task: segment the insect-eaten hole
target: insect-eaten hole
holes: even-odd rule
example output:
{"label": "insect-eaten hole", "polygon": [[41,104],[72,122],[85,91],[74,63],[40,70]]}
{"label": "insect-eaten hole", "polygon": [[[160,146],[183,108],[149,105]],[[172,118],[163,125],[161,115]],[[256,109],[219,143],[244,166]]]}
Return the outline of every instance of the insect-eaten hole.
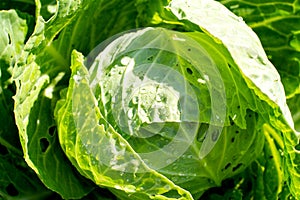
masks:
{"label": "insect-eaten hole", "polygon": [[48,148],[50,144],[47,138],[41,138],[40,141],[40,146],[41,150],[43,153],[46,152],[46,151]]}
{"label": "insect-eaten hole", "polygon": [[48,128],[48,133],[50,136],[54,136],[54,135],[56,131],[56,126],[52,126]]}
{"label": "insect-eaten hole", "polygon": [[190,68],[186,68],[187,73],[191,75],[193,74],[193,72]]}
{"label": "insect-eaten hole", "polygon": [[56,34],[53,40],[57,40],[59,38],[60,34],[59,32],[58,34]]}
{"label": "insect-eaten hole", "polygon": [[7,186],[5,187],[7,188],[5,188],[8,195],[13,196],[18,196],[19,194],[19,193],[15,186],[11,183]]}
{"label": "insect-eaten hole", "polygon": [[300,143],[299,143],[294,147],[296,149],[294,150],[300,151]]}
{"label": "insect-eaten hole", "polygon": [[231,139],[231,143],[234,143],[235,139],[235,137],[232,137]]}
{"label": "insect-eaten hole", "polygon": [[148,61],[152,61],[154,57],[153,56],[149,56],[147,59]]}
{"label": "insect-eaten hole", "polygon": [[2,155],[6,155],[10,152],[8,150],[4,145],[0,144],[0,154]]}
{"label": "insect-eaten hole", "polygon": [[221,170],[223,171],[227,170],[231,165],[231,163],[227,163],[223,169]]}
{"label": "insect-eaten hole", "polygon": [[11,35],[9,34],[7,34],[8,39],[8,43],[9,45],[13,43],[12,42]]}
{"label": "insect-eaten hole", "polygon": [[243,165],[244,164],[240,163],[238,164],[232,168],[232,172],[234,172],[243,166]]}

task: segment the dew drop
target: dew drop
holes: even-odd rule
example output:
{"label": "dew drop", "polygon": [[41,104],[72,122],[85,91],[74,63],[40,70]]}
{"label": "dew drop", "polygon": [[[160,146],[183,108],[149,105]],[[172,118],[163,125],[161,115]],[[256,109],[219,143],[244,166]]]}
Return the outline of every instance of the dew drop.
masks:
{"label": "dew drop", "polygon": [[147,93],[147,89],[145,88],[141,88],[139,92],[142,94]]}
{"label": "dew drop", "polygon": [[139,99],[138,96],[134,96],[132,99],[132,103],[134,104],[138,104]]}
{"label": "dew drop", "polygon": [[167,164],[171,164],[172,163],[172,159],[167,159],[166,162]]}
{"label": "dew drop", "polygon": [[80,75],[77,74],[73,76],[73,78],[76,84],[79,84],[82,78]]}
{"label": "dew drop", "polygon": [[206,81],[200,78],[198,78],[197,81],[198,82],[201,84],[205,84],[206,82]]}
{"label": "dew drop", "polygon": [[163,187],[167,190],[171,190],[171,186],[170,185],[166,185]]}
{"label": "dew drop", "polygon": [[204,77],[205,80],[208,81],[209,81],[209,76],[205,74]]}
{"label": "dew drop", "polygon": [[162,100],[161,95],[157,95],[156,97],[156,101],[159,102],[163,101]]}
{"label": "dew drop", "polygon": [[244,21],[242,17],[238,17],[237,19],[239,22],[243,22]]}
{"label": "dew drop", "polygon": [[133,109],[131,107],[128,111],[127,116],[129,119],[132,119],[134,114],[133,113]]}
{"label": "dew drop", "polygon": [[126,56],[121,59],[121,64],[126,66],[127,65],[129,64],[132,59],[130,57]]}
{"label": "dew drop", "polygon": [[213,142],[217,141],[217,140],[219,136],[219,131],[215,130],[217,131],[213,131],[211,139],[213,140],[211,141],[215,141]]}

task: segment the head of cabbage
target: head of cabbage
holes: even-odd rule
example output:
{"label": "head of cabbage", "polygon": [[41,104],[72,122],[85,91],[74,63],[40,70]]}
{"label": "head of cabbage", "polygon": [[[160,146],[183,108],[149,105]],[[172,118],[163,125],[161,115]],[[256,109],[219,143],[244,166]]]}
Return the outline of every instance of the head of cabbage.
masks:
{"label": "head of cabbage", "polygon": [[57,111],[60,143],[66,154],[82,175],[86,176],[100,186],[108,187],[115,195],[122,199],[134,198],[139,199],[189,199],[198,198],[209,188],[220,185],[222,181],[244,170],[262,151],[264,139],[261,129],[262,121],[257,106],[264,104],[255,98],[255,93],[250,89],[239,90],[248,86],[225,47],[202,32],[185,33],[159,28],[145,28],[122,34],[101,44],[84,60],[82,55],[74,51],[72,62],[72,74],[69,87],[65,94],[65,99],[58,102]]}

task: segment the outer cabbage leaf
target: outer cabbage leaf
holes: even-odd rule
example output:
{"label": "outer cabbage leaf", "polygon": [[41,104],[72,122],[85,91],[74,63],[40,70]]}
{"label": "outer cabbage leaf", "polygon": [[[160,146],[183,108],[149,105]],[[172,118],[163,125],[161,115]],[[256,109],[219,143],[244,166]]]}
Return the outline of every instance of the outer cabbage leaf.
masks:
{"label": "outer cabbage leaf", "polygon": [[12,67],[18,59],[20,55],[22,47],[24,46],[24,42],[27,31],[26,21],[18,17],[17,13],[12,10],[8,11],[0,11],[0,23],[1,27],[0,34],[0,74],[0,115],[6,117],[3,117],[0,123],[0,143],[10,148],[17,149],[20,147],[20,142],[19,144],[17,129],[14,122],[13,113],[13,101],[12,96],[14,92],[11,76]]}
{"label": "outer cabbage leaf", "polygon": [[226,1],[219,1],[229,8],[233,12],[244,19],[249,26],[257,33],[268,56],[268,57],[280,73],[287,97],[290,98],[294,95],[300,93],[300,51],[300,27],[299,23],[300,17],[300,6],[299,1],[295,0],[283,1],[270,1],[266,2],[252,1],[239,1],[234,0]]}
{"label": "outer cabbage leaf", "polygon": [[43,18],[39,15],[41,5],[39,1],[36,1],[37,11],[35,30],[26,43],[19,59],[13,71],[13,76],[16,86],[16,95],[14,96],[15,104],[15,118],[19,131],[20,138],[25,160],[27,163],[35,172],[46,186],[52,190],[59,193],[63,198],[80,198],[89,192],[93,187],[87,180],[82,177],[74,170],[62,151],[57,140],[55,125],[53,118],[53,106],[56,100],[54,88],[63,76],[60,72],[64,70],[64,65],[55,61],[49,53],[49,45],[55,36],[62,28],[68,24],[75,14],[78,6],[78,2],[68,3],[70,1],[61,1],[57,10],[56,16],[45,22]]}
{"label": "outer cabbage leaf", "polygon": [[0,6],[0,10],[8,10],[13,9],[17,11],[18,13],[19,11],[24,12],[21,14],[25,14],[26,13],[31,15],[32,17],[34,14],[35,9],[35,5],[34,1],[16,1],[6,0],[2,0]]}
{"label": "outer cabbage leaf", "polygon": [[166,177],[154,170],[148,167],[136,152],[132,148],[103,117],[97,105],[96,99],[91,90],[89,83],[89,75],[87,69],[83,64],[84,60],[81,54],[74,52],[72,59],[72,73],[66,99],[59,102],[57,107],[56,116],[59,126],[59,136],[61,145],[68,157],[77,168],[81,174],[91,179],[98,185],[116,189],[119,190],[116,194],[124,192],[132,198],[145,199],[193,199],[190,193],[176,185]]}
{"label": "outer cabbage leaf", "polygon": [[[7,11],[0,11],[0,53],[0,114],[1,118],[0,125],[0,191],[0,198],[9,199],[19,199],[23,198],[34,199],[38,199],[42,197],[46,197],[52,194],[52,192],[48,191],[40,182],[35,173],[28,167],[24,161],[16,125],[15,124],[13,115],[13,101],[12,96],[15,91],[11,78],[11,74],[12,68],[18,59],[21,53],[21,49],[23,48],[26,34],[27,34],[27,24],[25,20],[19,17],[17,13],[13,10]],[[35,194],[40,191],[40,196]]]}

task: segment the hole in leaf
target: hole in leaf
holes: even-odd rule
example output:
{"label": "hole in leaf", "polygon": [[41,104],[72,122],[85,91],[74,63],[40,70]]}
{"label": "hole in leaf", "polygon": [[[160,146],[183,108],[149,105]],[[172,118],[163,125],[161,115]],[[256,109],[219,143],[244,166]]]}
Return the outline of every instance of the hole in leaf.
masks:
{"label": "hole in leaf", "polygon": [[235,139],[233,136],[231,139],[231,143],[232,143],[236,140]]}
{"label": "hole in leaf", "polygon": [[40,141],[40,147],[42,152],[44,153],[48,148],[50,143],[49,142],[47,138],[41,138]]}
{"label": "hole in leaf", "polygon": [[299,151],[300,151],[300,143],[298,143],[295,147],[296,150]]}
{"label": "hole in leaf", "polygon": [[287,185],[287,181],[285,181],[284,180],[283,185]]}
{"label": "hole in leaf", "polygon": [[238,164],[234,167],[232,169],[233,173],[234,172],[240,168],[240,167],[244,164],[240,163]]}
{"label": "hole in leaf", "polygon": [[189,48],[186,50],[191,51],[191,49]]}
{"label": "hole in leaf", "polygon": [[6,155],[10,152],[8,150],[4,145],[0,144],[0,154],[2,155]]}
{"label": "hole in leaf", "polygon": [[300,169],[300,154],[296,153],[295,155],[295,159],[294,157],[293,161],[296,166],[297,164],[296,168]]}
{"label": "hole in leaf", "polygon": [[57,40],[59,37],[60,33],[56,34],[53,40]]}
{"label": "hole in leaf", "polygon": [[224,170],[228,169],[231,165],[231,163],[228,163],[224,168]]}
{"label": "hole in leaf", "polygon": [[50,136],[53,136],[54,135],[56,130],[56,126],[51,126],[50,128],[49,126],[48,132]]}
{"label": "hole in leaf", "polygon": [[12,44],[12,42],[10,34],[6,35],[8,36],[8,44]]}
{"label": "hole in leaf", "polygon": [[193,74],[193,72],[190,68],[186,68],[187,73],[189,74]]}
{"label": "hole in leaf", "polygon": [[153,60],[153,56],[151,56],[147,58],[148,61],[152,61]]}
{"label": "hole in leaf", "polygon": [[12,183],[10,183],[6,188],[7,195],[8,194],[11,196],[16,196],[20,193],[18,191]]}
{"label": "hole in leaf", "polygon": [[8,90],[14,92],[15,94],[16,89],[15,84],[9,84],[7,87]]}
{"label": "hole in leaf", "polygon": [[237,134],[240,132],[238,130],[234,132]]}

